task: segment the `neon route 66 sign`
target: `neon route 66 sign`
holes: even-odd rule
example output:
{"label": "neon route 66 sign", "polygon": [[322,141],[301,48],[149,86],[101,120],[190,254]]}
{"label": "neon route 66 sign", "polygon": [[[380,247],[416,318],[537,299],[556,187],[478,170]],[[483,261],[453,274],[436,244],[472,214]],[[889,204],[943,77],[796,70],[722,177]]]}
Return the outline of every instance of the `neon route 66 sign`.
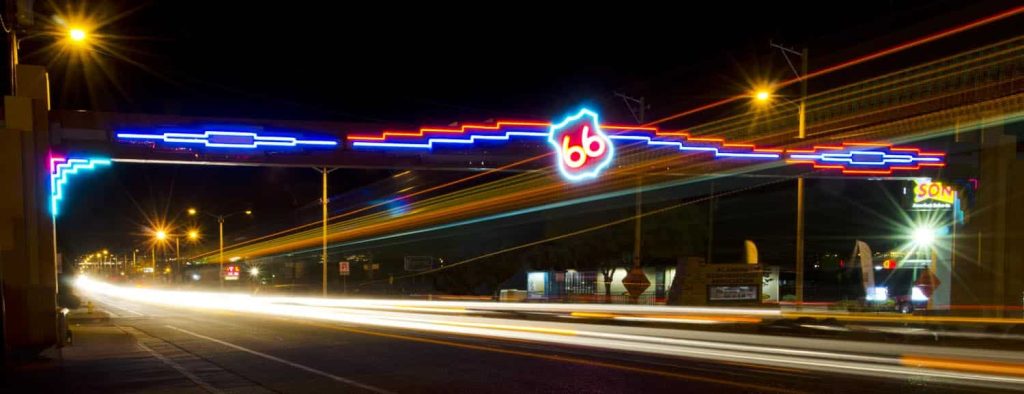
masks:
{"label": "neon route 66 sign", "polygon": [[597,114],[587,109],[581,109],[578,113],[565,119],[561,122],[550,127],[548,140],[557,153],[557,166],[561,174],[567,179],[574,181],[597,177],[601,172],[611,164],[614,154],[614,146],[609,138],[601,129]]}

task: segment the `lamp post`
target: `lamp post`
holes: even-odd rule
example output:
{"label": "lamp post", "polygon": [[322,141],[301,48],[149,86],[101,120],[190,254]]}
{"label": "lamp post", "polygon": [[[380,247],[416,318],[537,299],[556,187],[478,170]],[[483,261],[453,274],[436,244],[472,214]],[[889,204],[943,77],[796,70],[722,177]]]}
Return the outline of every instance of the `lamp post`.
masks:
{"label": "lamp post", "polygon": [[163,229],[158,229],[154,231],[154,240],[153,244],[151,248],[152,260],[153,277],[155,281],[156,275],[156,258],[155,249],[158,243],[159,244],[167,241],[168,233]]}
{"label": "lamp post", "polygon": [[[797,180],[797,197],[795,263],[795,291],[796,303],[798,307],[802,304],[804,292],[804,246],[805,230],[804,197],[805,179],[801,175]],[[801,53],[772,44],[772,46],[782,49],[784,56],[787,52],[796,54],[802,57],[802,74],[797,72],[795,68],[793,70],[801,80],[801,94],[799,102],[794,102],[784,97],[778,97],[784,102],[796,106],[798,110],[798,139],[804,139],[806,135],[806,120],[805,116],[807,91],[806,80],[803,76],[807,74],[807,48]],[[760,88],[751,94],[754,102],[759,105],[769,105],[775,97],[769,88]]]}
{"label": "lamp post", "polygon": [[180,236],[175,235],[174,240],[175,238],[175,249],[176,253],[175,258],[175,270],[172,276],[172,282],[181,282],[176,280],[181,275],[180,270],[181,267],[180,262]]}
{"label": "lamp post", "polygon": [[[223,215],[217,215],[201,211],[194,208],[189,208],[187,211],[190,216],[194,216],[201,212],[213,218],[216,218],[218,222],[219,242],[219,271],[218,275],[220,288],[224,288],[224,248],[223,227],[225,219],[232,216],[244,213],[247,216],[252,216],[252,210],[246,210]],[[198,238],[198,232],[196,232],[196,238]]]}
{"label": "lamp post", "polygon": [[[800,99],[798,105],[798,139],[804,139],[806,135],[806,109],[808,61],[808,47],[799,52],[770,42],[771,47],[779,49],[793,72],[800,81]],[[804,290],[804,234],[805,230],[804,199],[805,195],[804,190],[805,184],[803,176],[797,178],[797,205],[795,258],[796,272],[796,302],[798,306],[803,302]],[[789,58],[789,54],[801,57],[801,68],[798,72]]]}
{"label": "lamp post", "polygon": [[322,263],[322,296],[327,297],[327,269],[328,261],[327,247],[328,225],[328,205],[329,201],[328,194],[328,174],[336,169],[323,168],[313,168],[322,174],[322,196],[321,200],[322,210],[322,227],[321,225],[322,235],[321,255]]}
{"label": "lamp post", "polygon": [[[9,20],[5,18],[4,29],[8,37],[10,76],[10,89],[11,95],[15,95],[17,66],[19,65],[19,51],[21,42],[27,39],[38,38],[46,38],[55,39],[55,43],[50,45],[61,45],[65,48],[75,50],[86,50],[98,42],[92,31],[95,23],[83,18],[65,15],[63,19],[70,19],[70,22],[61,22],[57,28],[41,30],[32,29],[36,24],[32,16],[34,13],[31,9],[32,1],[24,2],[19,1],[7,8],[4,16],[15,16]],[[23,10],[17,9],[26,7],[30,8]]]}

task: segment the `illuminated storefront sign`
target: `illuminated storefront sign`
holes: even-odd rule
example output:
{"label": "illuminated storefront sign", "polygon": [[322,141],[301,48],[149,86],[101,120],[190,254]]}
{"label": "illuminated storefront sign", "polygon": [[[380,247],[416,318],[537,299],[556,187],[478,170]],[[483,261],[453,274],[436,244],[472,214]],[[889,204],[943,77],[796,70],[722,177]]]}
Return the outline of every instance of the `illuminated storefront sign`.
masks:
{"label": "illuminated storefront sign", "polygon": [[557,166],[562,175],[567,179],[575,181],[590,178],[595,178],[611,163],[614,153],[614,149],[611,142],[601,129],[597,114],[586,109],[582,109],[575,115],[568,117],[560,123],[551,126],[548,139],[557,153]]}
{"label": "illuminated storefront sign", "polygon": [[913,209],[948,209],[953,207],[956,201],[956,192],[952,186],[948,185],[928,179],[915,179],[914,194],[914,198],[912,206]]}
{"label": "illuminated storefront sign", "polygon": [[240,267],[232,265],[225,267],[224,280],[238,280],[240,276]]}

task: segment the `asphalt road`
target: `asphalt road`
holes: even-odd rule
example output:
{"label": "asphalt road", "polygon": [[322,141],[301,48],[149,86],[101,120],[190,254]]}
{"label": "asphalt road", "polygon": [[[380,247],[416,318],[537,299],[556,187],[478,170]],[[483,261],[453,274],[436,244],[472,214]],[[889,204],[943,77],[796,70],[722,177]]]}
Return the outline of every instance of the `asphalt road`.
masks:
{"label": "asphalt road", "polygon": [[797,369],[613,351],[547,343],[373,327],[292,317],[262,316],[248,313],[173,307],[109,297],[88,297],[115,315],[110,322],[135,335],[147,350],[154,352],[205,391],[310,393],[324,392],[692,392],[885,392],[970,390],[914,378],[875,378]]}

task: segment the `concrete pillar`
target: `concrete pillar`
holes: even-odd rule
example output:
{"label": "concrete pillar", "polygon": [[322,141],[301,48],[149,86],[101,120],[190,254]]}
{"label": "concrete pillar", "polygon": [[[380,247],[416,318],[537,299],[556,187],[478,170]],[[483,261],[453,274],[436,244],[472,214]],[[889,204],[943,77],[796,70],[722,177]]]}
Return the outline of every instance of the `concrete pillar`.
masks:
{"label": "concrete pillar", "polygon": [[17,65],[17,95],[4,97],[5,123],[0,132],[0,195],[0,279],[2,283],[4,348],[8,356],[34,354],[56,343],[56,299],[57,281],[52,219],[47,202],[49,194],[49,107],[48,78],[44,68],[39,66]]}
{"label": "concrete pillar", "polygon": [[[1024,219],[1024,192],[1020,189],[1024,182],[1024,160],[1017,151],[1020,136],[1007,129],[1023,127],[1019,124],[999,124],[978,130],[978,144],[980,152],[978,159],[978,188],[973,209],[969,213],[967,223],[957,235],[953,298],[954,304],[977,304],[995,306],[1022,307],[1024,293]],[[1019,309],[1012,308],[1007,310],[986,308],[982,314],[992,316],[1022,317]]]}

